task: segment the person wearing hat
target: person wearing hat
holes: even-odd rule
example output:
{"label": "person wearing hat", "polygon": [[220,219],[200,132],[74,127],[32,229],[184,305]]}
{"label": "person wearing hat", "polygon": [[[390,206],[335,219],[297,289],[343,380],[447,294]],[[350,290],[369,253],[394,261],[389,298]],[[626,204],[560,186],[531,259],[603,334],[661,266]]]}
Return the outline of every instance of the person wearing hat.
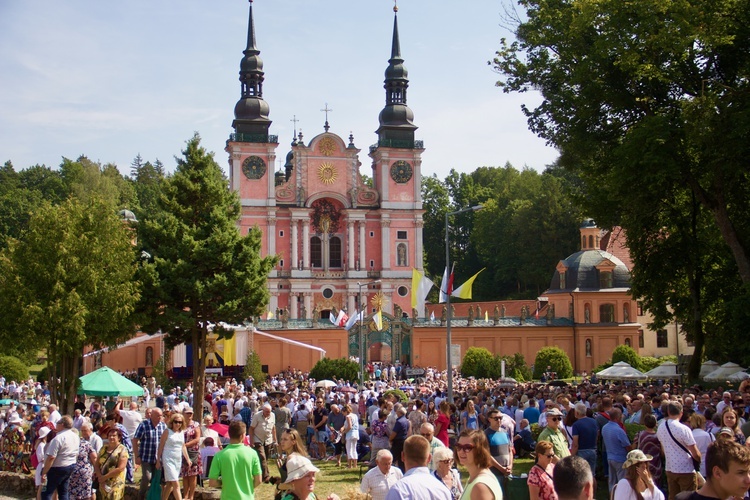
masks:
{"label": "person wearing hat", "polygon": [[641,498],[644,500],[664,500],[664,495],[659,488],[655,486],[649,470],[649,464],[654,457],[646,454],[641,450],[635,449],[628,453],[622,467],[626,471],[625,477],[616,484],[614,492],[614,500],[630,500],[633,498]]}
{"label": "person wearing hat", "polygon": [[547,441],[552,443],[555,454],[555,462],[560,459],[570,455],[568,447],[568,442],[566,434],[561,430],[561,423],[563,416],[561,411],[557,407],[553,407],[546,410],[547,425],[539,435],[538,441]]}
{"label": "person wearing hat", "polygon": [[260,486],[262,470],[260,460],[256,451],[252,448],[243,444],[246,433],[246,425],[240,420],[235,420],[230,423],[228,431],[230,440],[230,444],[213,456],[209,473],[209,485],[213,488],[221,488],[221,499],[246,499],[250,500],[254,498],[255,489]]}
{"label": "person wearing hat", "polygon": [[[287,477],[284,484],[289,488],[285,492],[280,500],[305,500],[318,498],[313,494],[316,480],[316,473],[320,471],[308,458],[297,454],[290,456],[286,463],[287,469]],[[328,498],[338,498],[336,495],[332,494]]]}
{"label": "person wearing hat", "polygon": [[[37,498],[40,498],[42,482],[41,475],[45,458],[45,449],[47,445],[48,436],[50,435],[50,429],[46,427],[42,427],[39,431],[33,448],[33,452],[35,455],[36,466],[35,477],[35,485],[37,489]],[[34,465],[34,460],[32,460],[32,465]]]}
{"label": "person wearing hat", "polygon": [[3,432],[0,448],[0,460],[2,460],[0,470],[12,472],[23,473],[23,454],[25,443],[25,434],[22,427],[23,419],[16,413],[9,413],[7,425]]}

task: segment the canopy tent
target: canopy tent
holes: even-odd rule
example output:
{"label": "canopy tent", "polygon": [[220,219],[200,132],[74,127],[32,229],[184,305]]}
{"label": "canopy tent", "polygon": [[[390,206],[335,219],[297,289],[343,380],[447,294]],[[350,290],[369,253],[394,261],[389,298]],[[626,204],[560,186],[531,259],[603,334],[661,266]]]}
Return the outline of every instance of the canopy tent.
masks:
{"label": "canopy tent", "polygon": [[730,381],[731,382],[740,382],[749,378],[750,378],[750,374],[744,371],[739,371],[727,377],[726,380]]}
{"label": "canopy tent", "polygon": [[644,373],[634,368],[626,362],[621,361],[608,368],[596,373],[597,377],[604,380],[644,380],[648,378]]}
{"label": "canopy tent", "polygon": [[108,367],[103,367],[80,378],[80,386],[78,390],[78,394],[84,394],[92,396],[141,396],[145,393],[142,387],[126,378]]}
{"label": "canopy tent", "polygon": [[646,376],[651,379],[662,379],[677,378],[681,376],[677,371],[678,369],[677,364],[671,361],[667,361],[645,373]]}
{"label": "canopy tent", "polygon": [[699,374],[699,378],[703,379],[707,375],[719,368],[719,365],[716,361],[708,360],[702,364]]}
{"label": "canopy tent", "polygon": [[704,377],[704,380],[711,381],[723,381],[727,380],[729,376],[738,372],[744,371],[746,369],[735,363],[729,362],[722,365],[717,369],[713,371]]}

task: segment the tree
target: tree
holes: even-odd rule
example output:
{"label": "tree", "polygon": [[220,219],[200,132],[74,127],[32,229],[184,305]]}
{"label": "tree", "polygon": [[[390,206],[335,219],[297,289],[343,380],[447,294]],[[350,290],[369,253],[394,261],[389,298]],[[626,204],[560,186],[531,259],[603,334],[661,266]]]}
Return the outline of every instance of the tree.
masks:
{"label": "tree", "polygon": [[196,413],[200,412],[205,388],[205,372],[207,337],[211,328],[222,337],[233,335],[233,331],[222,328],[221,324],[241,324],[247,319],[262,314],[269,297],[265,279],[277,261],[277,256],[261,257],[261,231],[252,228],[245,237],[241,235],[237,226],[241,208],[237,193],[228,190],[228,182],[213,156],[200,146],[200,137],[196,133],[187,143],[182,158],[178,158],[175,174],[165,181],[156,213],[139,224],[139,238],[144,250],[153,257],[142,269],[144,292],[139,308],[143,331],[154,333],[160,330],[168,334],[166,340],[169,346],[190,342],[193,347],[194,402]]}
{"label": "tree", "polygon": [[495,359],[490,351],[485,348],[475,347],[470,347],[464,356],[460,369],[462,376],[467,378],[472,376],[476,378],[495,378],[499,376],[499,366],[496,367]]}
{"label": "tree", "polygon": [[135,330],[131,315],[139,298],[139,282],[134,279],[136,265],[130,232],[119,219],[113,206],[96,197],[90,197],[86,202],[73,198],[58,206],[43,204],[31,217],[28,228],[19,239],[10,239],[7,247],[0,254],[0,345],[18,344],[18,338],[24,339],[24,348],[34,351],[46,345],[48,353],[48,368],[55,367],[60,373],[60,387],[53,376],[50,381],[53,401],[58,403],[64,412],[72,413],[80,362],[84,346],[113,346],[133,335]]}
{"label": "tree", "polygon": [[558,347],[549,346],[541,349],[537,352],[533,369],[533,379],[539,379],[547,371],[551,371],[556,372],[558,379],[562,379],[572,377],[573,373],[572,365],[569,358],[565,352]]}
{"label": "tree", "polygon": [[245,362],[245,367],[243,373],[243,377],[246,381],[249,377],[253,379],[253,386],[257,388],[261,388],[267,377],[267,374],[263,372],[260,357],[257,352],[253,351],[249,353]]}
{"label": "tree", "polygon": [[318,361],[310,372],[309,377],[315,380],[337,379],[349,381],[359,380],[359,374],[360,368],[359,363],[352,361],[347,358],[334,359],[328,358],[323,358]]}
{"label": "tree", "polygon": [[634,368],[638,370],[642,369],[641,359],[637,352],[631,347],[627,345],[618,345],[613,351],[611,360],[612,364],[623,361],[627,363]]}

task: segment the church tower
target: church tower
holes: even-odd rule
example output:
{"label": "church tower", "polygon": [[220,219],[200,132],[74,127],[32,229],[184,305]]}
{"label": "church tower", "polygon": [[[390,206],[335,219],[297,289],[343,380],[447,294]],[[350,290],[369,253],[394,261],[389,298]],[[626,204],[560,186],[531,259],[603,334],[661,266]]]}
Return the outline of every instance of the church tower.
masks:
{"label": "church tower", "polygon": [[[327,319],[332,311],[345,310],[352,316],[363,304],[368,317],[378,303],[385,314],[411,316],[411,267],[422,269],[421,141],[414,141],[413,112],[406,106],[407,74],[401,55],[397,17],[394,21],[390,58],[385,77],[386,105],[380,114],[377,143],[369,148],[372,161],[372,185],[361,174],[360,149],[356,148],[353,134],[343,137],[335,133],[329,121],[327,104],[325,122],[320,133],[307,139],[300,133],[293,137],[282,172],[273,172],[278,138],[270,134],[269,106],[263,99],[263,64],[256,43],[251,0],[247,44],[240,66],[241,96],[234,109],[233,132],[225,147],[230,156],[231,187],[239,193],[242,206],[240,229],[245,235],[250,227],[258,226],[263,232],[262,255],[278,254],[279,264],[268,276],[270,298],[268,318],[277,318],[264,327],[295,329],[333,327]],[[381,333],[396,359],[403,354],[400,333],[386,326]]]}

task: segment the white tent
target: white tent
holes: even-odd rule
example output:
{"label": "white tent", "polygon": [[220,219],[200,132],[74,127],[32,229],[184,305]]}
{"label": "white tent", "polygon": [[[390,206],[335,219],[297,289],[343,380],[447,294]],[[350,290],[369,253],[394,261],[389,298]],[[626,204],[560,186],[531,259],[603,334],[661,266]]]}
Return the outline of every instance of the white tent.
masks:
{"label": "white tent", "polygon": [[621,361],[608,368],[596,373],[596,375],[599,379],[608,380],[644,380],[648,378],[644,373],[634,368],[626,362]]}
{"label": "white tent", "polygon": [[676,378],[680,376],[677,372],[677,365],[673,362],[668,361],[660,365],[645,373],[646,376],[651,379],[663,379]]}
{"label": "white tent", "polygon": [[739,372],[746,370],[737,364],[729,362],[730,363],[726,363],[717,369],[713,371],[704,377],[704,380],[711,381],[725,381],[729,376]]}
{"label": "white tent", "polygon": [[750,374],[744,371],[739,371],[727,377],[726,381],[727,380],[731,382],[740,382],[749,378],[750,378]]}
{"label": "white tent", "polygon": [[707,375],[719,368],[719,365],[716,361],[708,360],[702,364],[699,374],[699,378],[703,379]]}

